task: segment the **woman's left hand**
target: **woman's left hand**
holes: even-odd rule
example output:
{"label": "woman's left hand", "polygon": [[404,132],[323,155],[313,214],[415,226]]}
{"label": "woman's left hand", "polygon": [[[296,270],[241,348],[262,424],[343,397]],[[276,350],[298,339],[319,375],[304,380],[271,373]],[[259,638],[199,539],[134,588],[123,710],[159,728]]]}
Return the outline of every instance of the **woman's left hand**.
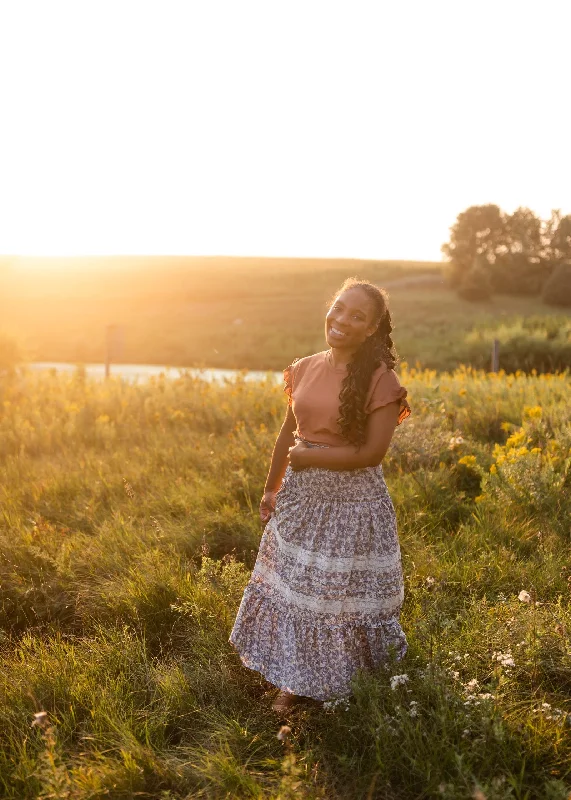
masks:
{"label": "woman's left hand", "polygon": [[301,470],[306,466],[305,461],[305,455],[310,449],[305,442],[299,441],[294,446],[289,449],[288,458],[291,468],[295,471]]}

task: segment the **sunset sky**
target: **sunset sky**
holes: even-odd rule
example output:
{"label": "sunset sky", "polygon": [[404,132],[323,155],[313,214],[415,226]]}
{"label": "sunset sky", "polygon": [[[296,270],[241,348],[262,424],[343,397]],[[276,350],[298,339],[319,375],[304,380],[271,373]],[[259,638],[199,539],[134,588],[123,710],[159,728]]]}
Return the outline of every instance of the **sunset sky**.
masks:
{"label": "sunset sky", "polygon": [[436,259],[458,213],[470,205],[495,202],[508,212],[523,204],[545,216],[554,207],[571,214],[571,116],[569,111],[571,3],[566,0],[519,0],[364,2],[244,0],[71,2],[14,0],[0,3],[0,254],[211,254]]}

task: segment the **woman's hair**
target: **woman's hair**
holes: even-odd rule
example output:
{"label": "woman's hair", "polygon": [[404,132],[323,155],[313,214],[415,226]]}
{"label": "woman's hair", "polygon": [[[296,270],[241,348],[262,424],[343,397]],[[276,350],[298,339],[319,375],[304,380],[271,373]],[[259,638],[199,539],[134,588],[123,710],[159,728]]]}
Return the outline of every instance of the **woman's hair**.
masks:
{"label": "woman's hair", "polygon": [[375,321],[378,325],[374,333],[362,343],[347,366],[347,374],[343,380],[340,392],[340,415],[338,422],[342,435],[350,442],[358,446],[364,443],[366,426],[365,401],[373,373],[384,361],[389,369],[393,369],[398,357],[391,338],[392,324],[387,302],[388,296],[384,290],[366,281],[348,277],[334,297],[347,290],[357,288],[365,292],[372,301],[375,309]]}

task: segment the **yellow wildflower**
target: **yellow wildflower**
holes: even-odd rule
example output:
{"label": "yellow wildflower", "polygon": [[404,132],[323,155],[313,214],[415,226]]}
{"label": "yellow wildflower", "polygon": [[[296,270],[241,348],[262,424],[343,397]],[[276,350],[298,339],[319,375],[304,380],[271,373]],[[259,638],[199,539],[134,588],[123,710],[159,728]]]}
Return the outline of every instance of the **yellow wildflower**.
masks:
{"label": "yellow wildflower", "polygon": [[527,434],[521,427],[520,430],[514,433],[507,439],[506,443],[506,447],[516,447],[522,444],[527,440]]}
{"label": "yellow wildflower", "polygon": [[476,463],[476,457],[473,455],[468,455],[464,456],[458,460],[458,464],[462,464],[468,466],[474,466]]}

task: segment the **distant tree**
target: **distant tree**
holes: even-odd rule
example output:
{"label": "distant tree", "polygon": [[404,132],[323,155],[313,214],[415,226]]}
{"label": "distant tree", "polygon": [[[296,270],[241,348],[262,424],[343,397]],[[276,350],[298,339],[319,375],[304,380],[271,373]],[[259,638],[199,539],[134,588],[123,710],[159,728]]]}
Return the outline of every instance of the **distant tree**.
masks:
{"label": "distant tree", "polygon": [[566,261],[558,264],[555,268],[543,287],[542,298],[545,303],[556,306],[571,308],[571,261]]}
{"label": "distant tree", "polygon": [[506,217],[497,205],[489,204],[480,206],[473,206],[458,215],[457,222],[450,228],[450,241],[442,246],[442,252],[450,259],[450,283],[458,288],[464,275],[472,269],[477,256],[483,256],[488,264],[494,264],[498,253],[508,252],[507,244]]}
{"label": "distant tree", "polygon": [[542,220],[528,208],[518,207],[511,215],[507,215],[505,219],[505,244],[509,254],[522,254],[532,261],[539,261],[542,250]]}
{"label": "distant tree", "polygon": [[553,210],[546,227],[546,231],[548,238],[547,247],[550,260],[557,262],[561,262],[571,260],[571,215],[562,216],[560,210]]}
{"label": "distant tree", "polygon": [[[442,246],[442,251],[449,259],[449,282],[463,296],[478,294],[477,285],[483,269],[488,266],[491,291],[519,295],[539,295],[558,264],[571,262],[571,215],[563,216],[560,210],[553,210],[549,219],[543,221],[529,208],[519,207],[511,214],[505,214],[497,205],[489,204],[480,206],[472,206],[460,214],[450,230],[450,241]],[[479,262],[475,268],[476,259],[485,259]]]}
{"label": "distant tree", "polygon": [[475,302],[480,302],[489,300],[491,296],[490,267],[486,259],[482,255],[475,257],[472,267],[462,277],[458,287],[458,295],[464,299]]}
{"label": "distant tree", "polygon": [[491,283],[494,291],[511,294],[530,295],[537,295],[549,274],[542,260],[543,241],[542,236],[542,220],[528,208],[520,207],[505,217],[505,239],[497,252],[491,275]]}

